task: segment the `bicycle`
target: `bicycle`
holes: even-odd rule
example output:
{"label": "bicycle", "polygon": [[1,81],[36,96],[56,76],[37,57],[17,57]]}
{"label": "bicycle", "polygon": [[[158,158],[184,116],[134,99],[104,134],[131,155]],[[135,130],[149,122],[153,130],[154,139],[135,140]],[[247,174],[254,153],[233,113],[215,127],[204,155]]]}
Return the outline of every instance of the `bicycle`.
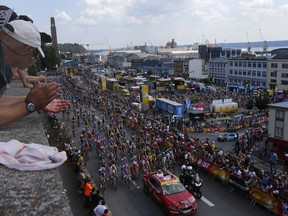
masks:
{"label": "bicycle", "polygon": [[112,187],[116,192],[117,188],[117,177],[114,175],[112,175],[111,180],[111,185]]}
{"label": "bicycle", "polygon": [[127,174],[123,176],[123,184],[127,185],[128,189],[130,189],[130,184],[131,178],[130,174]]}

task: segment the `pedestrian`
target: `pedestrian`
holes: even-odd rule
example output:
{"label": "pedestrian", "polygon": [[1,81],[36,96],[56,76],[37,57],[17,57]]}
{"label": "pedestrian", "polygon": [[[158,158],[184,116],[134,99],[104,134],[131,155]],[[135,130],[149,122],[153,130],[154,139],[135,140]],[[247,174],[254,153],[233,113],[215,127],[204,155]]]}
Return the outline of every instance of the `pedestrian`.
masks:
{"label": "pedestrian", "polygon": [[107,208],[105,205],[106,204],[105,201],[101,201],[103,202],[97,206],[96,207],[94,210],[94,215],[97,216],[103,216],[104,213],[107,212],[108,209]]}
{"label": "pedestrian", "polygon": [[100,191],[101,190],[97,190],[95,194],[95,186],[92,190],[91,198],[90,209],[90,215],[94,215],[92,214],[95,208],[99,205],[100,201],[102,202],[105,201],[103,196],[101,196]]}
{"label": "pedestrian", "polygon": [[91,178],[87,178],[84,186],[84,190],[85,202],[84,207],[86,208],[90,208],[91,200],[91,195],[93,188],[95,185],[92,184],[92,180]]}
{"label": "pedestrian", "polygon": [[271,149],[271,153],[269,161],[270,165],[270,170],[271,176],[275,175],[277,172],[276,168],[276,164],[278,160],[278,157],[276,153],[272,150]]}

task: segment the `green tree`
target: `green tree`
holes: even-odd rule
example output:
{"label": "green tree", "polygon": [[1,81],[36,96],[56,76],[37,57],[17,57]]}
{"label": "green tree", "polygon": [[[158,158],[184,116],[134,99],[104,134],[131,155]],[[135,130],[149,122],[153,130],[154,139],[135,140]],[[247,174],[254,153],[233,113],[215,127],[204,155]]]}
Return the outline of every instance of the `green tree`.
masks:
{"label": "green tree", "polygon": [[212,80],[209,78],[204,78],[206,79],[202,79],[202,83],[203,82],[205,86],[207,86],[211,84],[212,84]]}
{"label": "green tree", "polygon": [[259,110],[263,110],[266,109],[269,102],[269,98],[266,96],[260,96],[262,97],[257,97],[255,100],[255,105]]}
{"label": "green tree", "polygon": [[148,76],[151,76],[153,74],[152,70],[148,70],[147,73]]}
{"label": "green tree", "polygon": [[246,104],[246,106],[245,104],[246,109],[251,110],[254,106],[254,100],[253,99],[249,99]]}
{"label": "green tree", "polygon": [[55,66],[60,64],[61,61],[59,56],[54,48],[55,47],[49,46],[45,46],[44,45],[43,50],[45,54],[45,58],[42,58],[40,59],[41,63],[41,68],[43,69],[47,68],[48,70],[52,70]]}

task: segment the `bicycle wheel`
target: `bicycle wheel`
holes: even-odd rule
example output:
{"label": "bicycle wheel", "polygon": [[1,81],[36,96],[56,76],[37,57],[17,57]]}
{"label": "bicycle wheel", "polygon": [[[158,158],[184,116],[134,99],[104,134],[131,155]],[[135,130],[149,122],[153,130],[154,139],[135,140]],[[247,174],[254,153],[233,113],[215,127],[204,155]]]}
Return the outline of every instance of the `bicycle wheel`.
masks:
{"label": "bicycle wheel", "polygon": [[131,178],[129,177],[127,177],[127,184],[129,191],[130,189],[130,184]]}

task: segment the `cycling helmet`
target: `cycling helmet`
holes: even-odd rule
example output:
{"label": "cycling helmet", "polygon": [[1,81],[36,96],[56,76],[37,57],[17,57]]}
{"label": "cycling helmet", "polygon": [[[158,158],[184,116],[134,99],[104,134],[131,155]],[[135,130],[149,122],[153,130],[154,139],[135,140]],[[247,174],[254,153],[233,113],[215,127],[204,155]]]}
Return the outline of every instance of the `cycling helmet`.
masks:
{"label": "cycling helmet", "polygon": [[187,169],[188,171],[192,171],[193,170],[192,166],[188,166]]}
{"label": "cycling helmet", "polygon": [[181,168],[182,170],[186,170],[187,166],[186,168],[186,165],[182,165]]}

